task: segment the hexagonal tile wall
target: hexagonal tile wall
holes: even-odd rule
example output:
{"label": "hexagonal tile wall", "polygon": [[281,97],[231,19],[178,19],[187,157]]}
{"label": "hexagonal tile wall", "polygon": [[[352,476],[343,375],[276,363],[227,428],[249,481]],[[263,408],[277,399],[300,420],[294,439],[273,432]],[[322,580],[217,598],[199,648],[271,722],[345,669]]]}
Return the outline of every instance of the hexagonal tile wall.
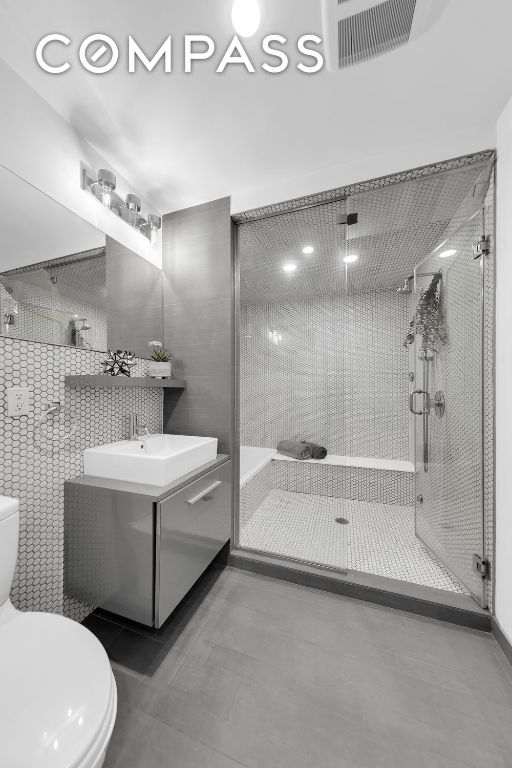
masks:
{"label": "hexagonal tile wall", "polygon": [[[163,394],[161,390],[147,389],[77,389],[65,387],[65,375],[97,374],[101,372],[101,362],[105,357],[104,353],[66,347],[42,344],[0,337],[0,381],[4,396],[7,388],[15,386],[29,387],[31,395],[31,415],[18,418],[7,417],[6,398],[0,409],[0,494],[20,498],[20,535],[17,566],[11,596],[14,605],[19,609],[65,613],[79,621],[92,609],[64,596],[63,587],[64,503],[64,482],[82,474],[82,453],[85,448],[126,438],[128,412],[137,412],[150,431],[156,433],[162,432]],[[37,425],[46,403],[59,400],[65,407],[61,416],[39,431]],[[147,372],[147,360],[138,360],[133,376],[144,376]],[[76,418],[77,430],[71,439],[64,439]]]}

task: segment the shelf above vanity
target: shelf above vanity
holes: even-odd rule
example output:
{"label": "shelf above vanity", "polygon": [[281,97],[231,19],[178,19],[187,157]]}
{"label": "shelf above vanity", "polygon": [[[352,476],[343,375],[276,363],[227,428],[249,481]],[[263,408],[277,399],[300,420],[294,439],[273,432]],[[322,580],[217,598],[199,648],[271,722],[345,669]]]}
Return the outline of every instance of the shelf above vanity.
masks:
{"label": "shelf above vanity", "polygon": [[184,381],[172,379],[155,379],[148,377],[135,377],[119,376],[97,375],[69,375],[65,377],[65,385],[70,387],[119,388],[146,388],[169,389],[184,390],[186,386]]}

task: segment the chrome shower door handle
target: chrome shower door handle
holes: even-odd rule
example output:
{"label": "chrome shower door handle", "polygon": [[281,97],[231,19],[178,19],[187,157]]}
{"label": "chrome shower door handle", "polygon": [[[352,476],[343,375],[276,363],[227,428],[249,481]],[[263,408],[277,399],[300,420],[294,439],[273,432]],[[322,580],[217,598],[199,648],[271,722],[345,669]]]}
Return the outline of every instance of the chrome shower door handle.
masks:
{"label": "chrome shower door handle", "polygon": [[[427,391],[423,390],[415,390],[410,394],[409,405],[409,409],[412,414],[420,416],[429,415],[431,410],[431,399],[430,395]],[[424,401],[424,409],[420,411],[415,409],[415,395],[423,395]]]}

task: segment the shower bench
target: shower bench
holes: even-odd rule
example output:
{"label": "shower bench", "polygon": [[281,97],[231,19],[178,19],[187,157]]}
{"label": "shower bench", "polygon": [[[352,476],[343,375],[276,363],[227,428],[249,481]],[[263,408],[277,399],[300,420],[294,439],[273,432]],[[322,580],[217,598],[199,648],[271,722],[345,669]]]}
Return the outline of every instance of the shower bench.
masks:
{"label": "shower bench", "polygon": [[241,447],[240,526],[246,524],[271,490],[277,490],[347,499],[405,506],[412,506],[414,502],[414,466],[411,462],[331,455],[323,460],[300,461],[283,456],[271,449],[248,447]]}

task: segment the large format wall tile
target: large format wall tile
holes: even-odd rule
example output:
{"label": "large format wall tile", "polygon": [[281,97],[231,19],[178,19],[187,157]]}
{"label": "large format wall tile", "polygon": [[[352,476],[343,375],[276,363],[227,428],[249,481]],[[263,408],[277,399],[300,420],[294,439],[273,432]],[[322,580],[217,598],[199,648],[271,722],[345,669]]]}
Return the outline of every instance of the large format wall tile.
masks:
{"label": "large format wall tile", "polygon": [[107,336],[109,349],[128,349],[141,356],[149,356],[148,342],[152,340],[163,341],[163,313],[162,304],[163,282],[161,270],[108,236],[106,242],[106,280],[108,301],[107,306]]}
{"label": "large format wall tile", "polygon": [[218,437],[220,453],[231,453],[233,327],[232,229],[229,197],[164,216],[163,223],[163,248],[165,344],[172,351],[174,375],[187,381],[187,389],[181,393],[167,391],[164,400],[164,422],[166,431],[191,435]]}

